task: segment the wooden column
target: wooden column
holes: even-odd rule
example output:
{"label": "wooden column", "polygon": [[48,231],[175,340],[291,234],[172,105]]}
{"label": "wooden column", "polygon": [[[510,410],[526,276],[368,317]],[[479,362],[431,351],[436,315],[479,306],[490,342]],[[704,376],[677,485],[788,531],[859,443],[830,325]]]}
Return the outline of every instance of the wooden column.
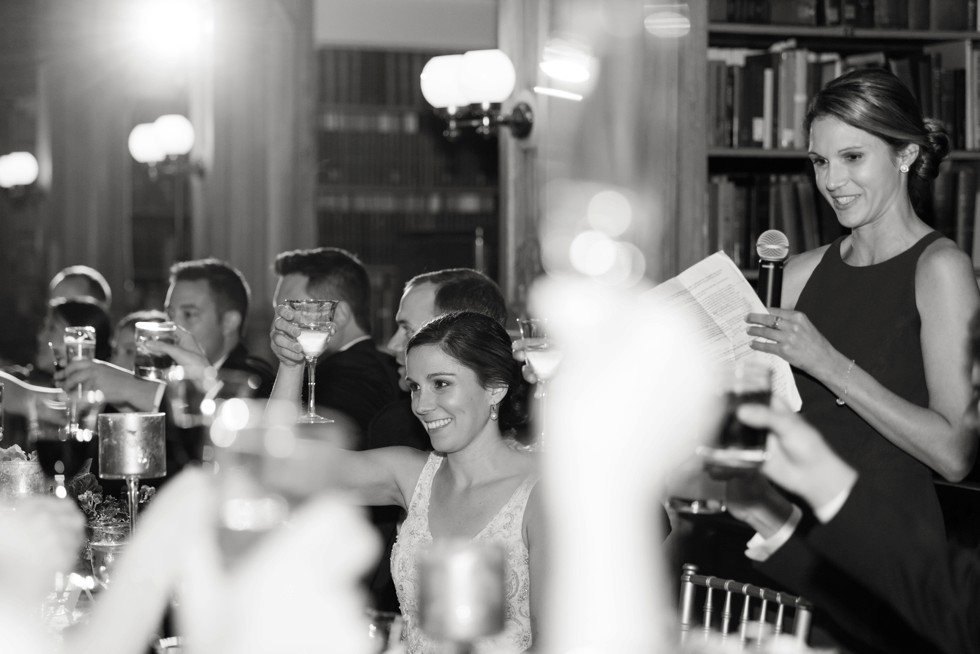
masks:
{"label": "wooden column", "polygon": [[275,277],[271,270],[275,255],[282,250],[314,246],[314,88],[313,0],[224,0],[215,4],[215,31],[209,79],[199,83],[192,94],[191,113],[203,123],[201,154],[207,168],[194,193],[194,256],[215,256],[228,260],[242,270],[252,287],[253,302],[248,333],[256,345],[267,344]]}
{"label": "wooden column", "polygon": [[[503,195],[501,279],[509,301],[522,306],[524,290],[535,275],[534,235],[546,246],[582,228],[582,208],[564,207],[569,189],[579,192],[591,185],[623,190],[640,210],[623,239],[638,247],[646,260],[646,276],[656,282],[671,276],[706,255],[702,229],[705,200],[687,180],[706,177],[703,92],[706,49],[704,3],[688,3],[691,32],[682,38],[660,38],[644,30],[644,17],[658,4],[592,0],[528,3],[517,0],[500,0],[500,46],[515,60],[519,90],[552,83],[537,67],[545,43],[552,38],[575,39],[594,53],[599,72],[580,103],[534,94],[535,124],[531,140],[525,143],[503,139]],[[571,186],[554,186],[555,180],[571,180]]]}

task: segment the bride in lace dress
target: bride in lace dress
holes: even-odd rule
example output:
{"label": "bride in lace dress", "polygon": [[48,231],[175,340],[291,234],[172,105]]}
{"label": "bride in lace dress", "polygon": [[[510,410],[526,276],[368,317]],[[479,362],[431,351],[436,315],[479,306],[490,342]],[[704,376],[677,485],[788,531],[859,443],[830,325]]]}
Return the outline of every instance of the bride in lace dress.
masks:
{"label": "bride in lace dress", "polygon": [[391,555],[392,574],[405,621],[409,654],[436,652],[439,646],[420,631],[418,608],[419,571],[418,554],[434,540],[452,538],[501,544],[505,552],[505,629],[500,635],[476,643],[477,652],[520,652],[531,648],[544,583],[542,565],[544,547],[535,455],[523,449],[507,433],[527,420],[520,400],[525,397],[519,365],[512,357],[511,341],[506,331],[492,319],[476,313],[462,312],[441,315],[421,328],[408,343],[406,365],[413,412],[425,427],[435,451],[428,453],[403,446],[342,453],[330,471],[331,481],[355,492],[365,505],[394,504],[408,510]]}

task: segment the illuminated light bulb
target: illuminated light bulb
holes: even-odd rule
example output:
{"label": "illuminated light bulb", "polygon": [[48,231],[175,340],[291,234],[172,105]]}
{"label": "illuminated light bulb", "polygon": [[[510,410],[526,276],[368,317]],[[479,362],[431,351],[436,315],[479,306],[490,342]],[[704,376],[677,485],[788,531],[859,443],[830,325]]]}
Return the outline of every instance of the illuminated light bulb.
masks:
{"label": "illuminated light bulb", "polygon": [[463,55],[446,55],[434,57],[428,61],[424,67],[420,76],[421,91],[427,102],[435,108],[452,110],[470,103],[461,91],[459,83],[459,72]]}
{"label": "illuminated light bulb", "polygon": [[515,69],[509,57],[500,49],[470,51],[463,54],[459,71],[459,86],[464,96],[472,103],[501,103],[509,97],[514,89],[516,81]]}
{"label": "illuminated light bulb", "polygon": [[166,155],[177,156],[187,154],[193,147],[195,140],[195,131],[189,119],[179,114],[167,114],[159,117],[154,121],[153,126],[156,133],[156,137]]}
{"label": "illuminated light bulb", "polygon": [[28,152],[18,151],[0,157],[0,187],[5,188],[30,185],[37,179],[39,172],[38,163],[34,155]]}
{"label": "illuminated light bulb", "polygon": [[143,123],[134,127],[128,138],[128,146],[131,156],[138,162],[148,164],[154,164],[163,160],[166,156],[158,137],[158,133],[153,123]]}

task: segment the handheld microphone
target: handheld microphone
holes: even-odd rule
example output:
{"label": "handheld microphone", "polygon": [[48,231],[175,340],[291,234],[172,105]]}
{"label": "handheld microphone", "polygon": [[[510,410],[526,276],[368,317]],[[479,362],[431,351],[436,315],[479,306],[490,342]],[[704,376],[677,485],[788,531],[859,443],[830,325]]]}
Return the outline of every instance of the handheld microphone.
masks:
{"label": "handheld microphone", "polygon": [[787,236],[779,230],[767,230],[759,236],[756,247],[760,262],[757,292],[767,308],[780,308],[781,291],[783,268],[789,253],[789,242]]}

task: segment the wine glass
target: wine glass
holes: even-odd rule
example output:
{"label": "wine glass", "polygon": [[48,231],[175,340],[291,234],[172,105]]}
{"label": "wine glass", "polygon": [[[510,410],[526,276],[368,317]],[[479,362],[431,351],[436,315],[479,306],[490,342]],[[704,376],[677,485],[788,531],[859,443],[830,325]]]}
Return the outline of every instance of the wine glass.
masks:
{"label": "wine glass", "polygon": [[301,328],[298,340],[303,350],[306,363],[308,383],[308,393],[307,412],[298,418],[300,423],[330,423],[334,420],[317,415],[315,411],[315,369],[318,357],[325,349],[335,330],[333,319],[338,301],[334,300],[286,300],[285,304],[294,312],[293,322]]}
{"label": "wine glass", "polygon": [[547,384],[554,376],[561,362],[562,352],[555,340],[550,336],[547,319],[533,318],[518,319],[518,324],[521,336],[521,345],[527,362],[537,379],[536,389],[534,397],[539,400],[539,421],[540,427],[538,437],[535,444],[535,449],[543,449],[545,438],[545,405],[547,393]]}
{"label": "wine glass", "polygon": [[109,586],[111,579],[111,573],[129,538],[131,531],[131,523],[119,522],[98,523],[87,526],[88,538],[88,554],[94,578],[103,589]]}
{"label": "wine glass", "polygon": [[99,477],[107,479],[121,479],[126,481],[131,532],[134,532],[138,508],[138,491],[140,478],[157,478],[166,476],[164,413],[105,413],[98,416]]}

